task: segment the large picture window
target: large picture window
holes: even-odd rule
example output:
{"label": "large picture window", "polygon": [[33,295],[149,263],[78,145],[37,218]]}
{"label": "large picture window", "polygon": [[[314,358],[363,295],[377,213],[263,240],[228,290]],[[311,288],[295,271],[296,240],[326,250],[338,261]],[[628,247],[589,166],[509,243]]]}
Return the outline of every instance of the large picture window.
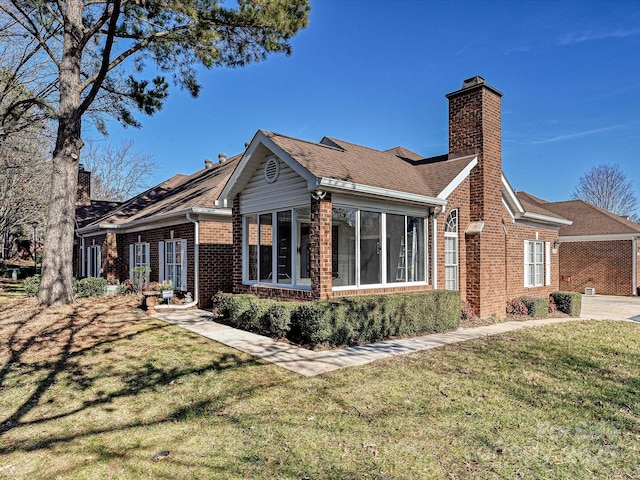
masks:
{"label": "large picture window", "polygon": [[297,208],[265,213],[245,215],[243,221],[243,243],[244,259],[243,273],[245,282],[304,287],[310,287],[310,207],[299,207]]}
{"label": "large picture window", "polygon": [[332,255],[333,287],[353,287],[414,282],[426,282],[426,225],[425,218],[391,213],[362,210],[349,207],[333,206]]}

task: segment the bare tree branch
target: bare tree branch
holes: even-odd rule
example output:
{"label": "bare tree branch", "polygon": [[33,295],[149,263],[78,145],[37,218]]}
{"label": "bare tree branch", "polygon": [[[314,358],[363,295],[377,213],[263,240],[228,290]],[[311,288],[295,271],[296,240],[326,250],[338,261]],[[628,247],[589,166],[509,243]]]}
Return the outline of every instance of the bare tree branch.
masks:
{"label": "bare tree branch", "polygon": [[633,217],[635,213],[638,201],[634,193],[632,183],[618,164],[603,164],[591,168],[580,177],[572,195],[572,199],[580,199],[617,215]]}

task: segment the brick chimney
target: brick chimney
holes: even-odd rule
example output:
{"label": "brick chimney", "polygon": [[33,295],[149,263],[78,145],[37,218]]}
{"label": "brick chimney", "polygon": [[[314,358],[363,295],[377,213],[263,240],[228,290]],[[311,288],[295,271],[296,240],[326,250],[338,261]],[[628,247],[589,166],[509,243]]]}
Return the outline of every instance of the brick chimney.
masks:
{"label": "brick chimney", "polygon": [[77,189],[77,194],[76,205],[86,205],[90,203],[91,199],[91,172],[85,170],[84,166],[81,164],[79,164],[78,176]]}
{"label": "brick chimney", "polygon": [[[466,252],[461,251],[460,256],[466,253],[467,275],[466,295],[467,300],[482,319],[495,314],[503,318],[505,313],[506,291],[505,238],[502,222],[504,211],[501,192],[502,188],[501,133],[501,92],[486,84],[482,77],[476,76],[464,81],[461,89],[446,95],[449,101],[449,154],[455,156],[463,154],[476,154],[479,162],[470,173],[470,222],[485,222],[480,232],[465,235]],[[468,226],[460,225],[460,233]]]}

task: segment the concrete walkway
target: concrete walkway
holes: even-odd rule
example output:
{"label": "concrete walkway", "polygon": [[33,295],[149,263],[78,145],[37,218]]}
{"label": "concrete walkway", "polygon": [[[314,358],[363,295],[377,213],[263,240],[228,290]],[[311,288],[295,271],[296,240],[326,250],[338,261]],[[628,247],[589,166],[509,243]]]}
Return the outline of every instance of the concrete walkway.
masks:
{"label": "concrete walkway", "polygon": [[[199,310],[157,312],[153,317],[179,326],[228,346],[278,365],[296,373],[309,377],[344,368],[366,364],[380,359],[422,351],[446,345],[508,332],[524,328],[536,327],[567,322],[577,320],[573,318],[554,318],[524,321],[514,321],[497,324],[417,337],[389,340],[361,346],[322,351],[312,351],[293,345],[275,341],[270,338],[240,330],[215,322],[211,312]],[[634,321],[640,322],[640,297],[583,296],[582,319],[604,319]]]}

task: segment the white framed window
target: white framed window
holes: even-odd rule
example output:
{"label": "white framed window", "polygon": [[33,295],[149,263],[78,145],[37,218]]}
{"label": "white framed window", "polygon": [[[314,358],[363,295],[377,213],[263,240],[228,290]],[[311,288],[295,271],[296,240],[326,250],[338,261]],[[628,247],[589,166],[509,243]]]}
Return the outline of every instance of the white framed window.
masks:
{"label": "white framed window", "polygon": [[89,277],[101,277],[101,245],[93,245],[87,247],[87,266],[86,275]]}
{"label": "white framed window", "polygon": [[545,242],[537,240],[529,240],[524,242],[524,287],[537,287],[545,285],[551,285],[551,247],[550,242]]}
{"label": "white framed window", "polygon": [[187,291],[187,241],[183,239],[173,239],[159,242],[159,278],[160,282],[169,282],[175,290],[183,291]]}
{"label": "white framed window", "polygon": [[310,288],[310,207],[297,207],[295,208],[247,215],[243,216],[243,281],[249,283],[257,283],[279,285],[300,288]]}
{"label": "white framed window", "polygon": [[138,275],[143,275],[139,278],[134,278],[136,275],[136,268],[145,267],[150,267],[150,250],[149,243],[140,242],[129,245],[129,278],[142,284],[148,282],[148,272],[138,272]]}
{"label": "white framed window", "polygon": [[459,266],[458,243],[458,211],[457,209],[450,212],[445,222],[444,235],[444,250],[445,256],[444,260],[445,270],[445,290],[459,290],[458,276]]}
{"label": "white framed window", "polygon": [[426,284],[427,258],[426,253],[427,223],[425,217],[335,205],[332,212],[332,264],[333,288],[337,289],[421,282]]}

